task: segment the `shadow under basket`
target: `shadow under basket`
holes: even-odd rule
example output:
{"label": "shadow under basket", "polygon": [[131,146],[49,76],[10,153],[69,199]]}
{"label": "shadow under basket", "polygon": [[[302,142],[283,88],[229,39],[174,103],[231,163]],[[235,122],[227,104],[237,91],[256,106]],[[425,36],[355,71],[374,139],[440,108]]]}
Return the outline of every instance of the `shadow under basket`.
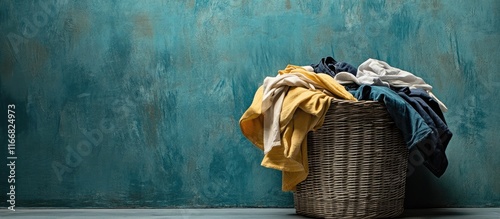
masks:
{"label": "shadow under basket", "polygon": [[297,185],[294,195],[294,201],[297,214],[311,217],[322,218],[382,218],[395,217],[401,214],[404,209],[405,186],[408,157],[408,150],[399,129],[395,125],[383,104],[375,101],[359,101],[333,100],[325,118],[323,126],[315,132],[309,132],[308,137],[308,156],[309,174],[306,180]]}

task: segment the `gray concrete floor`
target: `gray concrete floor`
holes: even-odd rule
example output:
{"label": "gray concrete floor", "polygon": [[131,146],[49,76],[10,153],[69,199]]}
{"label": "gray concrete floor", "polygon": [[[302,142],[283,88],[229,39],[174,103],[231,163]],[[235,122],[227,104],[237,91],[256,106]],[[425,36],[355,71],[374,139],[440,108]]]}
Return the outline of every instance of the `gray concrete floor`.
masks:
{"label": "gray concrete floor", "polygon": [[[295,209],[291,208],[236,208],[214,209],[50,209],[28,208],[17,208],[15,212],[5,209],[0,210],[0,218],[5,219],[10,218],[21,219],[53,219],[57,218],[70,219],[97,218],[103,219],[122,218],[153,219],[168,218],[191,219],[251,219],[302,219],[307,217],[300,216],[295,214]],[[406,210],[400,218],[417,219],[417,218],[430,219],[434,218],[439,219],[457,218],[470,219],[500,219],[500,208],[440,208],[438,209],[412,209]]]}

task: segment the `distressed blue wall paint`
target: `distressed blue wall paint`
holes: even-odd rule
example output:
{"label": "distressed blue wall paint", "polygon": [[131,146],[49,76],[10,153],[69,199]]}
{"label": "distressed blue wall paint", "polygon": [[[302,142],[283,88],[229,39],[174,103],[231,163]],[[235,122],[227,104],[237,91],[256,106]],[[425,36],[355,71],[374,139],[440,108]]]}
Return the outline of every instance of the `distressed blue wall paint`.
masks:
{"label": "distressed blue wall paint", "polygon": [[[281,192],[281,176],[279,172],[260,167],[262,153],[248,142],[239,131],[238,120],[252,101],[254,91],[266,76],[274,75],[288,64],[309,65],[328,55],[358,65],[368,58],[377,58],[418,75],[434,86],[435,93],[449,106],[448,123],[455,135],[448,148],[450,166],[444,176],[438,179],[422,168],[408,179],[407,207],[423,207],[500,206],[499,137],[494,132],[500,125],[498,89],[500,85],[497,75],[500,40],[500,2],[495,0],[472,2],[463,0],[387,1],[246,1],[242,0],[220,1],[80,1],[54,0],[40,6],[39,1],[19,1],[7,0],[0,7],[0,79],[1,115],[6,115],[6,104],[16,103],[17,127],[16,196],[17,206],[80,207],[206,207],[239,206],[289,207],[294,205],[291,194]],[[0,176],[0,187],[5,195],[7,173],[3,167]],[[0,134],[6,132],[6,118],[1,118]],[[2,148],[0,155],[6,164],[7,151]],[[6,199],[1,198],[0,205],[7,206]],[[6,134],[2,134],[0,140],[5,143]]]}

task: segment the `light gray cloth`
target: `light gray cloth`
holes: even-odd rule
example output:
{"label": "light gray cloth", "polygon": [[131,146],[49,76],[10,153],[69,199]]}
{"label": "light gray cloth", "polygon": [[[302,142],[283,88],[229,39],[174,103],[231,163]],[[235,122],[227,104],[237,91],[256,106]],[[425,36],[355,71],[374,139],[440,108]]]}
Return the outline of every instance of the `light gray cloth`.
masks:
{"label": "light gray cloth", "polygon": [[432,86],[428,84],[421,78],[407,71],[393,67],[386,63],[386,62],[370,58],[361,64],[358,68],[356,77],[352,74],[347,72],[339,72],[334,78],[341,84],[355,83],[359,85],[371,85],[391,87],[408,87],[411,89],[420,88],[426,91],[439,105],[442,112],[447,112],[447,108],[432,92]]}

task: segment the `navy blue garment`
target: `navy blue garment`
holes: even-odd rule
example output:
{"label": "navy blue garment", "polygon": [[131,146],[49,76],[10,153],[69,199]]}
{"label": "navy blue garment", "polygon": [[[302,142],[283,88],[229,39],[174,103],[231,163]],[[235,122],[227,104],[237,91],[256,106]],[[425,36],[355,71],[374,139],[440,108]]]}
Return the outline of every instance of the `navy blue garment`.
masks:
{"label": "navy blue garment", "polygon": [[424,163],[426,166],[435,176],[440,177],[445,171],[448,165],[448,161],[445,152],[448,144],[452,137],[452,134],[447,125],[441,110],[437,102],[429,96],[425,90],[419,89],[409,89],[407,86],[402,88],[392,88],[417,111],[433,131],[431,135],[430,134],[424,143],[418,146],[424,154],[422,154],[425,159]]}
{"label": "navy blue garment", "polygon": [[411,97],[420,99],[427,103],[427,104],[435,113],[442,121],[446,126],[446,122],[443,114],[440,107],[439,106],[438,102],[433,99],[425,90],[421,89],[409,89],[409,91],[405,91],[405,93],[409,95]]}
{"label": "navy blue garment", "polygon": [[404,140],[408,148],[411,150],[415,149],[420,144],[432,133],[432,129],[427,125],[425,121],[416,110],[394,91],[387,87],[379,86],[361,85],[357,90],[349,90],[350,93],[359,100],[375,100],[384,103],[387,109],[389,114],[394,121],[396,126],[401,130]]}
{"label": "navy blue garment", "polygon": [[428,112],[419,104],[412,105],[390,88],[383,86],[377,86],[361,85],[357,90],[348,90],[359,100],[375,100],[384,103],[389,114],[394,121],[395,125],[401,130],[403,137],[410,152],[409,163],[409,170],[416,165],[424,164],[435,176],[439,177],[443,174],[447,167],[448,163],[442,144],[434,144],[440,142],[438,129],[433,119],[427,114],[421,115],[416,109],[422,112]]}
{"label": "navy blue garment", "polygon": [[326,57],[321,59],[321,61],[317,64],[311,64],[311,66],[314,70],[315,73],[324,73],[328,74],[332,77],[334,77],[337,73],[342,72],[348,72],[356,76],[357,72],[357,68],[348,63],[344,62],[338,62],[332,57]]}

